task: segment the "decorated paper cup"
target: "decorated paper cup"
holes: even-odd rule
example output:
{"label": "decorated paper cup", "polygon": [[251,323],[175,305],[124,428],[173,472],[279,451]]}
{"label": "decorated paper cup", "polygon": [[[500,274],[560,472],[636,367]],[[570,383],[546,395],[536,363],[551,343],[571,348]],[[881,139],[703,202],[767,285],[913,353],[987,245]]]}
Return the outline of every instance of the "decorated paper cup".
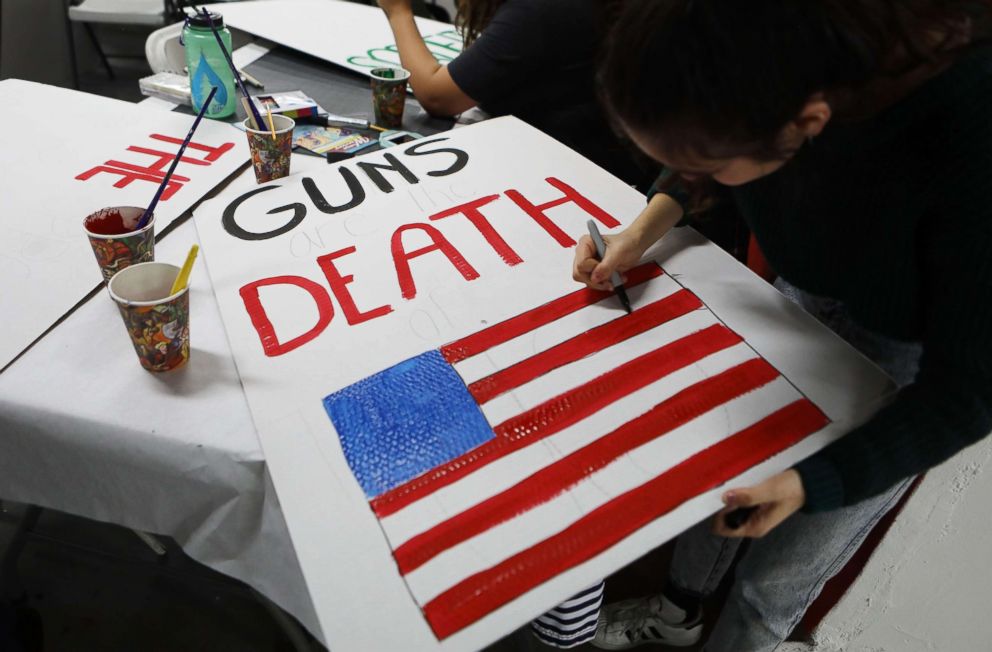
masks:
{"label": "decorated paper cup", "polygon": [[[288,176],[290,168],[290,159],[295,122],[290,118],[280,115],[272,115],[273,125],[275,129],[275,138],[270,129],[257,130],[250,127],[252,119],[247,117],[243,123],[246,131],[254,170],[257,182],[262,183]],[[263,115],[263,121],[267,121],[267,117]]]}
{"label": "decorated paper cup", "polygon": [[391,67],[381,67],[371,70],[371,84],[373,99],[373,107],[376,124],[389,129],[399,129],[401,126],[406,97],[406,87],[410,74],[406,69]]}
{"label": "decorated paper cup", "polygon": [[147,262],[131,266],[117,273],[108,284],[110,294],[117,305],[142,367],[150,371],[166,371],[181,366],[189,359],[189,299],[188,286],[170,296],[170,290],[181,268],[169,264],[157,262]]}
{"label": "decorated paper cup", "polygon": [[102,273],[104,281],[108,282],[117,272],[131,265],[154,260],[154,214],[144,228],[137,229],[137,224],[146,209],[137,207],[124,206],[104,208],[89,215],[84,218],[84,227]]}

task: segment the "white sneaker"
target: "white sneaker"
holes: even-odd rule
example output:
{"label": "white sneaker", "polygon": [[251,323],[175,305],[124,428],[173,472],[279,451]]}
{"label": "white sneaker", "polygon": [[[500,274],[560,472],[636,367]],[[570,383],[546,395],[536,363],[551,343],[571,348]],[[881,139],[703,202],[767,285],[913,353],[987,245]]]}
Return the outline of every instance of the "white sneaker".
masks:
{"label": "white sneaker", "polygon": [[601,613],[592,645],[600,649],[613,650],[624,650],[647,644],[662,644],[675,647],[686,647],[696,644],[702,636],[702,616],[701,611],[689,622],[684,612],[660,595],[650,598],[633,599],[606,605]]}

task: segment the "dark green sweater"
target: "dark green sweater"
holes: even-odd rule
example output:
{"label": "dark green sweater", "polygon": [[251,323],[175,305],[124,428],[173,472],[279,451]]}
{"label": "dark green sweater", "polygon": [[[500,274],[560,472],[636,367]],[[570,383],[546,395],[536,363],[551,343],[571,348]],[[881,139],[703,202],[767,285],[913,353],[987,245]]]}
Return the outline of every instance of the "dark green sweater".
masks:
{"label": "dark green sweater", "polygon": [[992,48],[984,47],[963,55],[954,65],[875,118],[854,124],[831,124],[778,172],[732,190],[740,209],[773,269],[793,285],[814,294],[842,300],[857,323],[889,338],[921,341],[924,349],[917,379],[874,417],[816,455],[797,465],[807,494],[806,511],[819,511],[856,503],[941,462],[992,431]]}

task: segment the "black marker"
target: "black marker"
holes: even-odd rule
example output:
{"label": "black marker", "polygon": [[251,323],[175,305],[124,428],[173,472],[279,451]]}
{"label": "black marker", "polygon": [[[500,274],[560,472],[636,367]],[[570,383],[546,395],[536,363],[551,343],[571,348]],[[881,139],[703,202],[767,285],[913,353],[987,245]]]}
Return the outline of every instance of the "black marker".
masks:
{"label": "black marker", "polygon": [[758,508],[757,506],[752,506],[750,507],[740,507],[726,514],[724,518],[724,523],[726,527],[734,531],[744,525],[749,518]]}
{"label": "black marker", "polygon": [[[632,312],[632,308],[624,287],[619,273],[614,271],[610,279],[613,286],[614,290],[622,305],[628,314]],[[594,221],[590,219],[587,223],[590,236],[596,248],[597,256],[601,261],[604,258],[606,250],[605,244]]]}

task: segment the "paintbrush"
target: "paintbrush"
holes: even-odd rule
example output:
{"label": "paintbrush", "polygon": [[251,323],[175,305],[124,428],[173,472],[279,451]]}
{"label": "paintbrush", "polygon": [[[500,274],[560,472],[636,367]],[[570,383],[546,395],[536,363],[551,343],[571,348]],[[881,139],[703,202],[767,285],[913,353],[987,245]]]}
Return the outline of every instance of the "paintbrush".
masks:
{"label": "paintbrush", "polygon": [[195,131],[214,97],[217,91],[217,87],[213,86],[178,151],[151,202],[140,219],[137,226],[137,231],[145,227],[153,214],[155,208],[170,180]]}
{"label": "paintbrush", "polygon": [[245,82],[258,88],[264,91],[264,84],[244,70],[238,70]]}
{"label": "paintbrush", "polygon": [[[251,117],[251,111],[250,109],[251,101],[249,98],[241,97],[239,100],[242,106],[245,113],[246,117]],[[257,125],[252,125],[251,128],[256,129],[258,128]]]}
{"label": "paintbrush", "polygon": [[193,244],[182,267],[181,268],[170,290],[169,296],[172,296],[186,287],[192,268],[198,252],[198,244]]}
{"label": "paintbrush", "polygon": [[226,61],[230,68],[235,81],[247,103],[249,109],[254,123],[254,129],[259,130],[264,128],[261,116],[254,105],[237,69],[218,32],[211,16],[204,6],[198,10],[207,20],[211,28],[211,30]]}
{"label": "paintbrush", "polygon": [[276,136],[271,109],[271,108],[267,107],[267,118],[270,129],[271,136],[273,141],[276,141]]}

